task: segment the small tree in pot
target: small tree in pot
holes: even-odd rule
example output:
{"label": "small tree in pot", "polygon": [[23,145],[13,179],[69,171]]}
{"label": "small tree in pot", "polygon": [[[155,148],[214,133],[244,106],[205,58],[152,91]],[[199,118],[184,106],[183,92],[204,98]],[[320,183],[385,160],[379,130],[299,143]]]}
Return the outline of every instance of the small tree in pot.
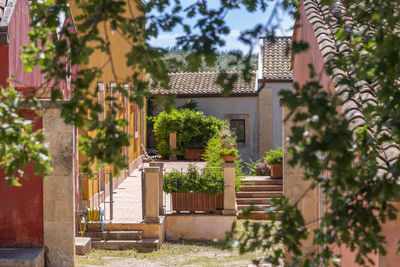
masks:
{"label": "small tree in pot", "polygon": [[222,129],[220,134],[221,140],[221,148],[220,155],[226,163],[227,162],[234,162],[235,160],[239,155],[238,156],[238,151],[236,146],[236,142],[235,138],[231,136],[231,132],[229,129],[225,128],[223,129]]}
{"label": "small tree in pot", "polygon": [[264,156],[264,161],[268,164],[270,165],[271,171],[271,178],[278,178],[283,177],[283,168],[282,164],[283,158],[283,154],[282,147],[278,147],[278,148],[274,150],[272,149],[267,152],[265,158]]}

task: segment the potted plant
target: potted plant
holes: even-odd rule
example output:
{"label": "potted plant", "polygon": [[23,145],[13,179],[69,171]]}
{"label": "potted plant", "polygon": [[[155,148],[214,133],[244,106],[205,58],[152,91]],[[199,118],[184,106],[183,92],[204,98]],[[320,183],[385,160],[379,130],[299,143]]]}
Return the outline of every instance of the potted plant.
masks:
{"label": "potted plant", "polygon": [[223,198],[224,180],[223,175],[220,169],[205,169],[201,172],[193,165],[189,165],[186,173],[182,173],[176,170],[173,171],[164,175],[163,188],[164,192],[171,193],[172,199],[172,209],[178,213],[182,211],[188,211],[192,212],[197,211],[211,212],[223,209]]}
{"label": "potted plant", "polygon": [[267,152],[265,158],[264,156],[264,161],[268,164],[270,165],[271,171],[271,178],[278,178],[283,177],[283,168],[282,164],[283,158],[283,152],[282,147],[278,147],[278,148],[274,150],[272,149]]}
{"label": "potted plant", "polygon": [[270,176],[271,174],[271,169],[270,165],[264,162],[260,162],[256,164],[254,168],[254,174],[257,176]]}
{"label": "potted plant", "polygon": [[223,129],[222,129],[220,134],[221,142],[221,148],[220,155],[226,163],[227,162],[234,162],[237,157],[238,157],[238,151],[236,146],[236,142],[235,138],[231,136],[231,132],[229,129],[225,128]]}
{"label": "potted plant", "polygon": [[220,154],[220,155],[226,163],[227,162],[234,162],[237,157],[238,157],[238,153],[237,149],[233,147],[234,148],[227,149],[229,148],[222,148]]}
{"label": "potted plant", "polygon": [[185,144],[185,159],[190,160],[201,160],[205,150],[204,150],[203,146],[201,142],[197,140],[195,140],[190,143]]}

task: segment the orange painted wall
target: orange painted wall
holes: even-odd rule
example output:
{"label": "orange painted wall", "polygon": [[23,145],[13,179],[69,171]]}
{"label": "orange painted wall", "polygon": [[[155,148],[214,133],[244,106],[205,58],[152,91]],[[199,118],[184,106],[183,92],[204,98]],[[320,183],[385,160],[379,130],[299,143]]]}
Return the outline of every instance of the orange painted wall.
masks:
{"label": "orange painted wall", "polygon": [[[109,55],[100,51],[96,50],[91,57],[88,65],[81,66],[82,68],[101,67],[103,73],[94,84],[92,84],[90,90],[94,93],[98,82],[104,83],[105,87],[105,92],[99,95],[98,101],[104,102],[104,96],[110,96],[111,90],[106,89],[111,87],[111,83],[115,83],[122,86],[126,83],[126,78],[131,77],[134,73],[131,67],[127,66],[126,54],[131,50],[131,43],[127,42],[117,31],[112,31],[109,24],[101,23],[98,29],[101,37],[110,39],[111,61],[109,59]],[[146,118],[140,115],[140,109],[135,105],[131,104],[121,95],[114,95],[117,99],[116,101],[123,106],[116,117],[120,118],[124,118],[128,119],[128,125],[126,129],[131,136],[129,147],[121,149],[121,153],[127,157],[127,163],[130,164],[141,155],[140,140],[144,140],[143,133],[141,129],[142,121]],[[129,10],[126,14],[127,17],[131,17],[131,13],[135,16],[139,16],[141,12],[137,9],[141,1],[133,0],[125,0]],[[94,186],[90,180],[88,188],[85,183],[82,188],[83,194],[83,199],[90,198],[99,191],[97,183]],[[76,6],[74,1],[70,1],[72,13],[74,17],[78,16],[80,12]],[[138,128],[137,134],[135,137],[134,125],[136,108],[138,112],[136,116]],[[86,156],[80,153],[78,162],[82,163],[87,160]],[[140,78],[145,79],[145,72],[142,70]],[[105,114],[107,114],[107,103],[105,106]],[[132,83],[127,85],[133,87]],[[83,134],[82,129],[80,129],[80,133]],[[110,166],[106,169],[112,169]]]}

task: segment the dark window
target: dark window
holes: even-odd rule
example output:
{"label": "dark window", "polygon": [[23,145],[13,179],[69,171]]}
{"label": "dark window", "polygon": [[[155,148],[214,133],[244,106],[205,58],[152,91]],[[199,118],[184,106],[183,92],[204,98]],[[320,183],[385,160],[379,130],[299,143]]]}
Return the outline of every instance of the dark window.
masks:
{"label": "dark window", "polygon": [[236,136],[236,141],[239,142],[245,142],[245,120],[243,119],[231,119],[230,122],[231,129],[233,136]]}

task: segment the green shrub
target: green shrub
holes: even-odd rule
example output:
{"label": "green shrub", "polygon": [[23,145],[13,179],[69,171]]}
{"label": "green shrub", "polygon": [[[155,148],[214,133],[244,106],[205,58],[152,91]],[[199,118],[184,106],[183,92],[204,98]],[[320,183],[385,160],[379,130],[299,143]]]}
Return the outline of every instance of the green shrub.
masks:
{"label": "green shrub", "polygon": [[163,158],[167,158],[170,156],[169,133],[176,131],[177,133],[177,147],[174,153],[178,156],[185,154],[185,148],[204,148],[212,136],[219,132],[219,130],[225,122],[212,116],[206,117],[203,112],[187,109],[172,109],[170,112],[164,111],[160,113],[157,117],[154,117],[154,131],[157,144],[157,148]]}
{"label": "green shrub", "polygon": [[177,170],[173,170],[173,171],[164,175],[163,188],[164,192],[168,193],[175,192],[181,193],[196,192],[205,193],[210,194],[217,195],[223,192],[224,186],[224,180],[222,171],[218,168],[204,168],[201,173],[194,165],[189,165],[186,173],[181,173]]}
{"label": "green shrub", "polygon": [[[222,167],[222,163],[223,161],[221,155],[223,149],[221,147],[221,141],[220,132],[218,132],[211,138],[210,139],[205,149],[205,153],[203,155],[203,159],[207,162],[206,166],[209,167]],[[243,161],[240,157],[236,149],[237,156],[235,162],[235,187],[236,191],[239,191],[240,185],[240,180],[243,175]],[[223,126],[226,127],[227,123]]]}
{"label": "green shrub", "polygon": [[230,149],[222,148],[220,154],[221,157],[226,156],[233,156],[237,158],[239,155],[237,149],[235,148]]}
{"label": "green shrub", "polygon": [[267,152],[266,151],[266,155],[264,158],[264,162],[268,163],[269,165],[276,164],[282,165],[283,156],[283,152],[282,147],[278,147],[278,148],[274,150],[272,149]]}
{"label": "green shrub", "polygon": [[220,154],[221,149],[219,133],[216,133],[208,142],[202,157],[203,157],[203,160],[207,162],[207,167],[221,167],[222,165],[222,160]]}

